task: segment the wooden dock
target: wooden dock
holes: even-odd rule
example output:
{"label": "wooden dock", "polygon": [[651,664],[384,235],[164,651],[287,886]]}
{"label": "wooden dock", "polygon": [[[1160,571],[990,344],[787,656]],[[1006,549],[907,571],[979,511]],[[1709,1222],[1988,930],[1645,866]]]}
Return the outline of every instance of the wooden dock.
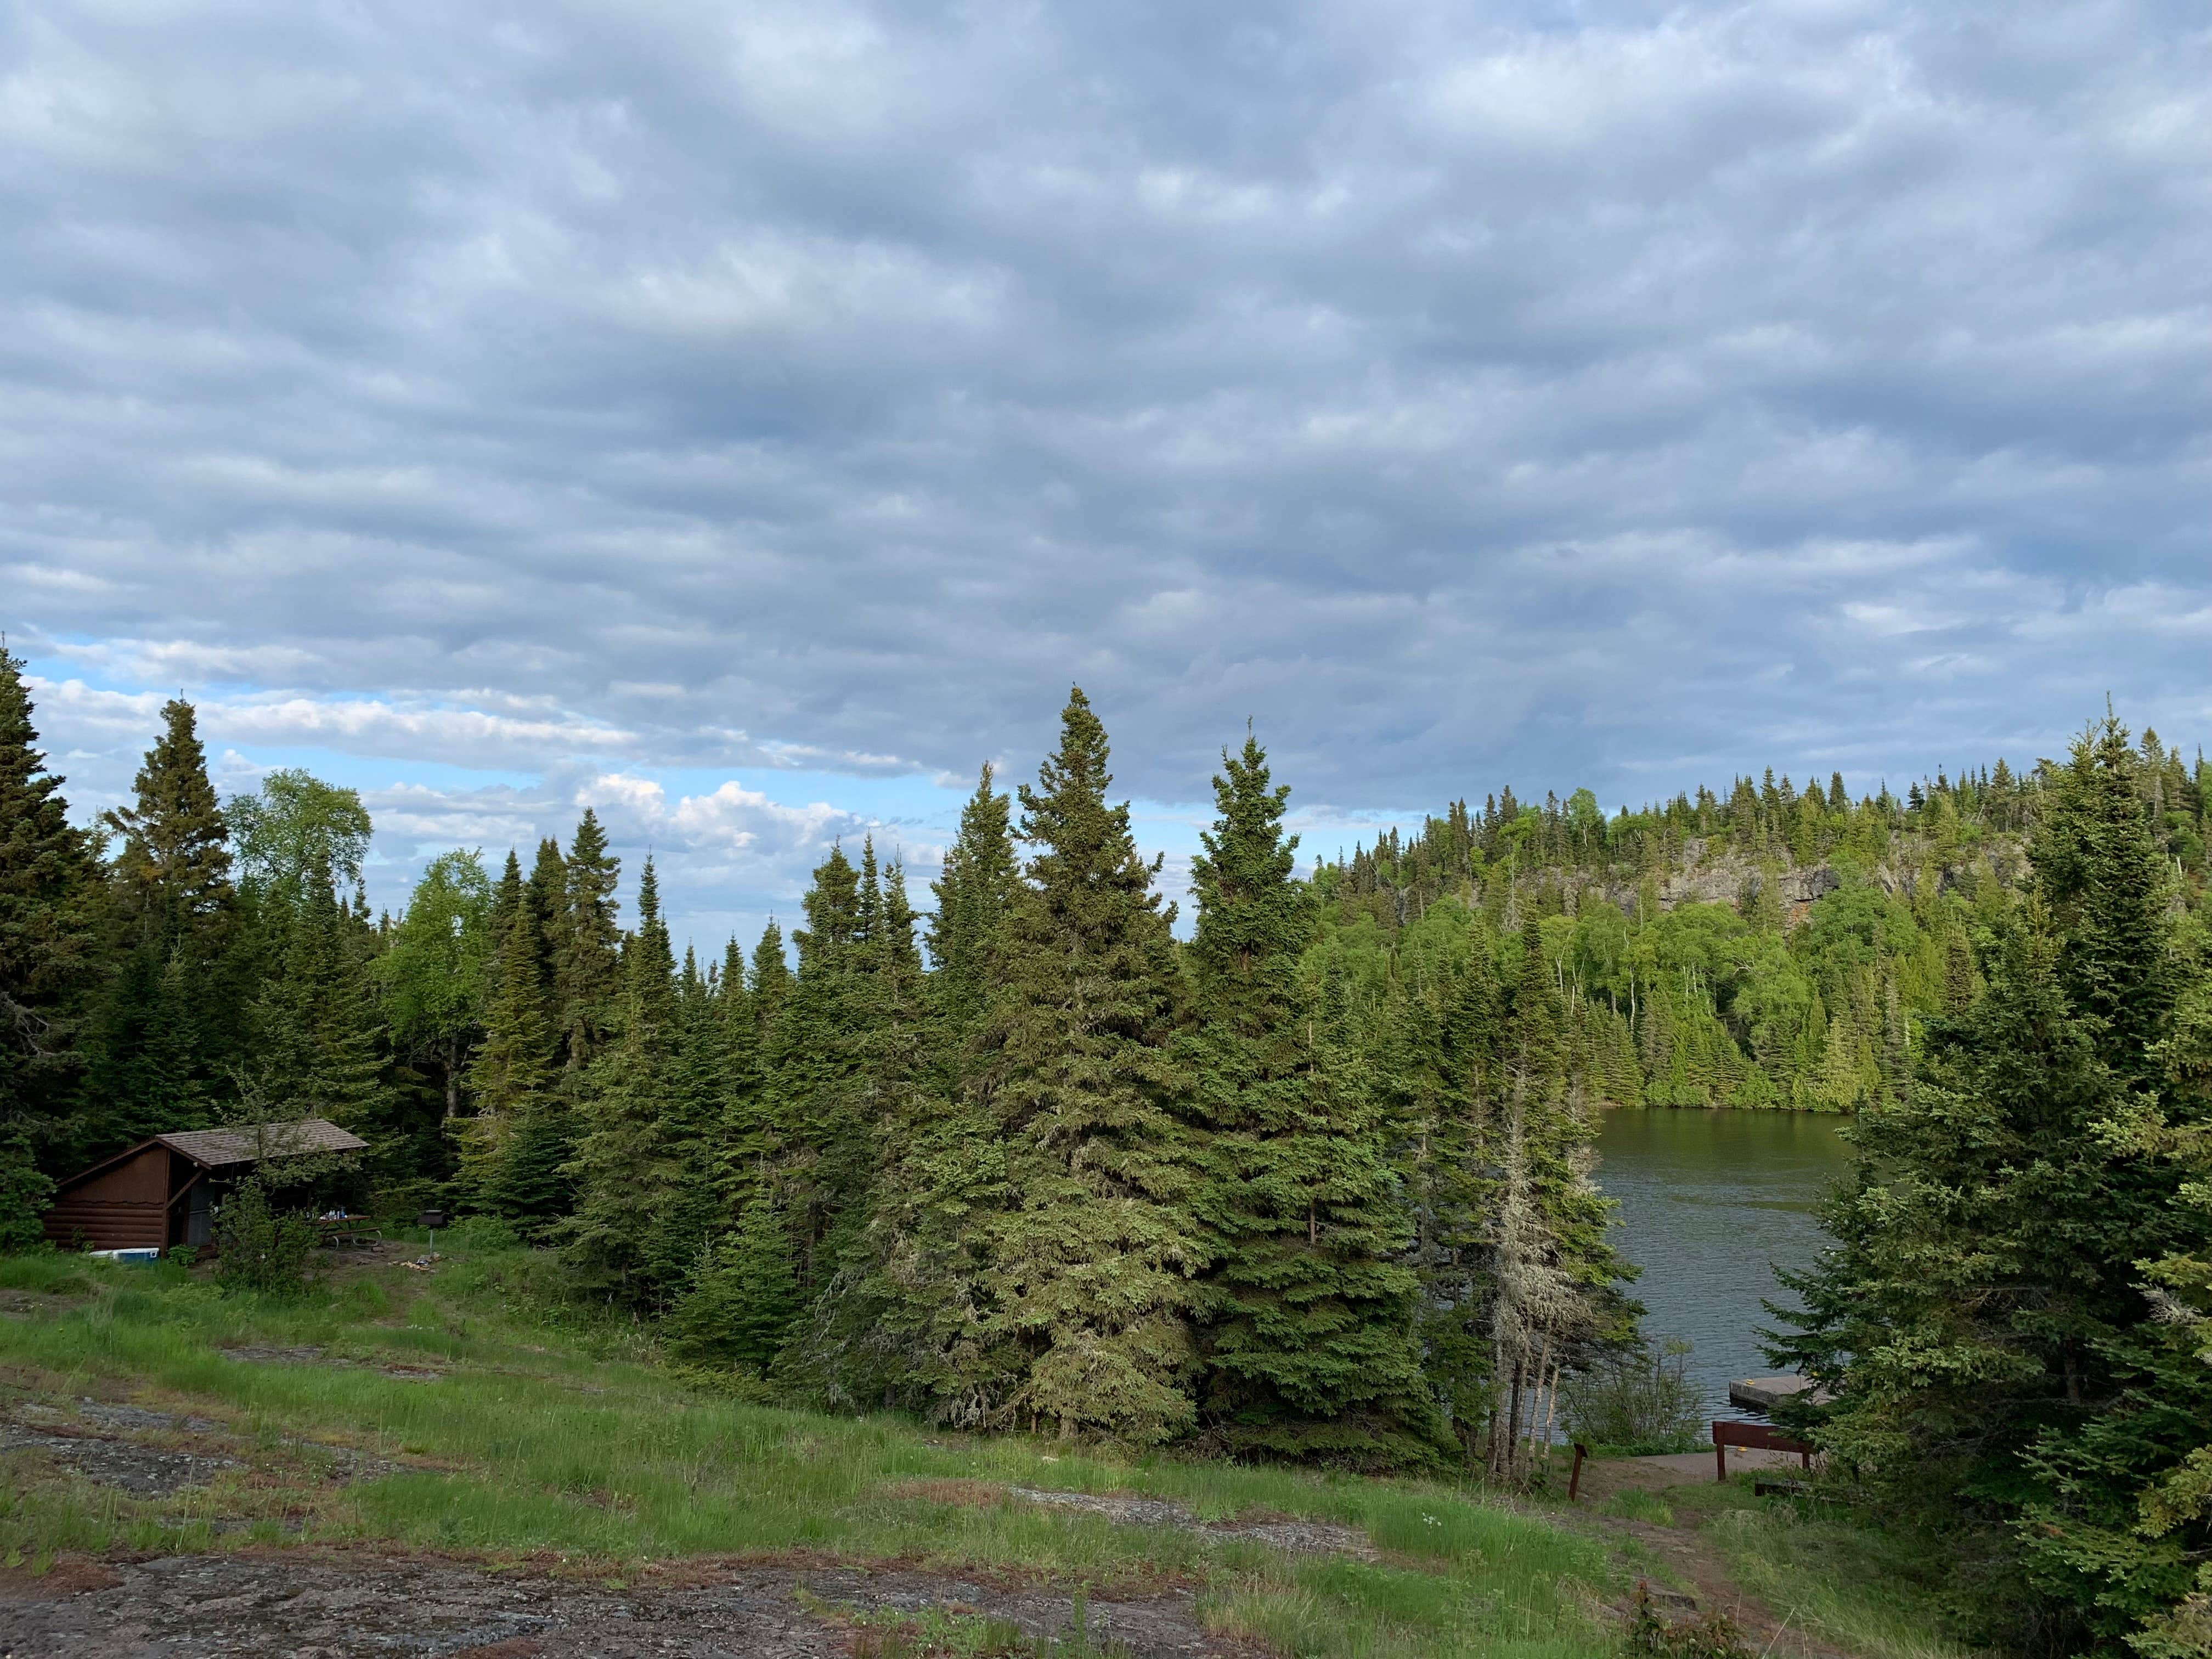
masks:
{"label": "wooden dock", "polygon": [[1768,1411],[1786,1401],[1803,1397],[1813,1404],[1826,1404],[1831,1397],[1825,1390],[1818,1389],[1810,1378],[1786,1374],[1741,1379],[1729,1383],[1728,1397],[1732,1404],[1745,1410]]}

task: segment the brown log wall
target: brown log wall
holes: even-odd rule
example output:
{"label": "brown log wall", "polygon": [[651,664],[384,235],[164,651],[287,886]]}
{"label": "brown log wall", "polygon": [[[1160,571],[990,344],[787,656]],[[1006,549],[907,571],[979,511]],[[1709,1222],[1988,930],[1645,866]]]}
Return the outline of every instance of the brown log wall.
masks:
{"label": "brown log wall", "polygon": [[45,1237],[61,1248],[108,1249],[166,1246],[169,1242],[170,1151],[162,1146],[147,1146],[136,1156],[85,1181],[65,1186],[44,1216]]}

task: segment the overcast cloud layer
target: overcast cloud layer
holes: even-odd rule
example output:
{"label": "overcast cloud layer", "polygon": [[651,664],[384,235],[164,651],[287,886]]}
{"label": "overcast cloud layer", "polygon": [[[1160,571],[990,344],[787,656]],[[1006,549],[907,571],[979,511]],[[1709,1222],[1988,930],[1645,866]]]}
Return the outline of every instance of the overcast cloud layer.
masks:
{"label": "overcast cloud layer", "polygon": [[[927,866],[979,760],[1033,766],[1072,678],[1109,719],[1121,784],[1145,801],[1201,802],[1212,757],[1250,715],[1325,834],[1511,781],[1631,801],[1766,763],[1872,781],[1960,761],[2052,752],[2109,689],[2128,716],[2193,741],[2212,721],[2212,35],[2201,4],[1571,6],[853,5],[70,4],[0,9],[0,617],[40,678],[40,721],[84,811],[124,791],[163,696],[186,689],[233,784],[292,763],[362,786],[381,825],[388,902],[426,851],[562,828],[587,799],[660,856],[686,917],[751,919],[793,895],[826,839],[875,823]],[[1161,809],[1147,835],[1187,846],[1182,809]]]}

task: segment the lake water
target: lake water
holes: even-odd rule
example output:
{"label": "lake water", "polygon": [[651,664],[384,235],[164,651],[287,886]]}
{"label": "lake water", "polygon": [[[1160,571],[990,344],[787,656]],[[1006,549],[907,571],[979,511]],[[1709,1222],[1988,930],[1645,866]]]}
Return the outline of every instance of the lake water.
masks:
{"label": "lake water", "polygon": [[1760,1354],[1754,1329],[1767,1320],[1761,1300],[1785,1300],[1771,1270],[1809,1265],[1825,1241],[1815,1215],[1826,1191],[1847,1169],[1850,1151],[1838,1134],[1843,1118],[1777,1111],[1650,1109],[1607,1111],[1600,1123],[1597,1182],[1620,1205],[1612,1243],[1644,1271],[1630,1291],[1648,1308],[1643,1328],[1650,1337],[1678,1336],[1692,1342],[1687,1373],[1705,1389],[1711,1417],[1742,1418],[1726,1399],[1728,1382],[1772,1370]]}

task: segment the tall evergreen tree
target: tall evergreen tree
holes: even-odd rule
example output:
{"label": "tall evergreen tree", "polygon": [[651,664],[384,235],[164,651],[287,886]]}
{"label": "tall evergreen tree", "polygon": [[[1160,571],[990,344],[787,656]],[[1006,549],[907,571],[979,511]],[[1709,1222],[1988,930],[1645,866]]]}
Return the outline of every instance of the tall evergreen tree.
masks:
{"label": "tall evergreen tree", "polygon": [[700,1255],[695,1276],[669,1316],[673,1347],[679,1358],[697,1361],[733,1363],[757,1373],[769,1370],[788,1338],[801,1308],[792,1238],[770,1196],[763,1193],[747,1202],[737,1228]]}
{"label": "tall evergreen tree", "polygon": [[1561,993],[1545,958],[1540,927],[1533,916],[1523,923],[1487,1155],[1496,1170],[1496,1209],[1489,1223],[1486,1322],[1491,1347],[1492,1407],[1487,1443],[1491,1473],[1507,1480],[1522,1477],[1529,1443],[1541,1437],[1545,1398],[1555,1397],[1560,1370],[1633,1333],[1632,1310],[1613,1291],[1613,1281],[1628,1272],[1604,1241],[1611,1207],[1592,1182],[1594,1127],[1567,1091]]}
{"label": "tall evergreen tree", "polygon": [[0,645],[0,1170],[10,1157],[27,1160],[35,1144],[51,1149],[82,1060],[77,1048],[88,992],[99,965],[98,872],[85,836],[68,823],[60,778],[48,772],[39,748],[21,661]]}
{"label": "tall evergreen tree", "polygon": [[574,832],[569,854],[561,864],[565,884],[559,926],[552,933],[556,1005],[566,1069],[572,1073],[581,1073],[605,1047],[622,1012],[621,1004],[628,988],[623,977],[622,934],[618,925],[616,891],[620,869],[592,810],[586,806]]}
{"label": "tall evergreen tree", "polygon": [[255,1065],[250,1084],[252,1105],[274,1121],[318,1116],[353,1129],[373,1140],[388,1128],[389,1098],[378,1048],[377,997],[355,936],[360,924],[339,902],[326,878],[307,882],[296,902],[279,895],[271,904],[270,933],[276,943],[273,968],[253,1008]]}
{"label": "tall evergreen tree", "polygon": [[657,1208],[647,1251],[653,1277],[663,1287],[678,1285],[690,1273],[702,1250],[728,1227],[721,1154],[727,1108],[728,1065],[717,997],[697,966],[695,952],[688,947],[677,981],[675,1011],[678,1035],[670,1091],[662,1114],[662,1133],[671,1168],[667,1192]]}
{"label": "tall evergreen tree", "polygon": [[1434,1457],[1437,1428],[1413,1344],[1416,1279],[1404,1260],[1413,1233],[1373,1091],[1363,1088],[1318,1040],[1315,999],[1298,970],[1315,930],[1312,894],[1292,876],[1297,839],[1280,830],[1288,787],[1273,787],[1264,753],[1252,737],[1213,781],[1219,814],[1192,867],[1200,915],[1190,953],[1196,1027],[1187,1047],[1206,1143],[1195,1206],[1214,1258],[1204,1284],[1205,1408],[1214,1436],[1230,1448],[1370,1465]]}
{"label": "tall evergreen tree", "polygon": [[[122,838],[109,873],[123,961],[90,1016],[82,1111],[74,1128],[78,1158],[112,1150],[159,1131],[204,1125],[233,1098],[236,1074],[253,1065],[249,1011],[263,963],[240,924],[224,821],[207,773],[191,705],[173,699],[163,709],[164,729],[137,775],[134,805],[104,814],[103,823]],[[281,938],[266,949],[282,951]]]}
{"label": "tall evergreen tree", "polygon": [[753,951],[748,984],[750,1009],[760,1047],[760,1066],[771,1073],[779,1067],[782,1057],[781,1037],[785,1012],[791,993],[792,977],[785,951],[784,934],[772,916],[767,922]]}
{"label": "tall evergreen tree", "polygon": [[976,790],[963,809],[958,834],[945,859],[939,880],[932,884],[938,907],[927,932],[934,985],[951,1041],[964,1041],[981,1022],[1000,972],[1007,919],[1018,887],[1018,876],[1010,828],[1011,799],[994,788],[994,769],[984,765]]}
{"label": "tall evergreen tree", "polygon": [[[566,1115],[556,1096],[555,1043],[545,1004],[549,971],[540,915],[526,890],[516,856],[511,851],[494,909],[505,915],[489,962],[482,1041],[471,1058],[469,1081],[474,1111],[464,1131],[463,1187],[488,1206],[510,1215],[544,1218],[556,1197],[543,1188],[554,1167],[567,1159]],[[556,1148],[542,1146],[548,1127],[556,1130]],[[548,1126],[539,1121],[549,1116],[561,1121]]]}
{"label": "tall evergreen tree", "polygon": [[136,776],[134,805],[103,814],[103,822],[123,838],[113,867],[121,910],[131,924],[134,941],[166,948],[188,941],[192,957],[204,960],[220,948],[235,904],[227,825],[207,774],[204,750],[198,737],[193,706],[174,698],[162,708],[163,731]]}
{"label": "tall evergreen tree", "polygon": [[864,853],[864,868],[855,868],[839,846],[817,866],[804,902],[808,926],[793,934],[800,963],[781,1019],[774,1119],[787,1218],[800,1243],[802,1281],[811,1291],[826,1286],[851,1236],[848,1211],[864,1189],[874,1158],[861,1061],[868,1012],[865,984],[870,969],[869,939],[882,904],[872,847]]}
{"label": "tall evergreen tree", "polygon": [[664,1289],[651,1246],[656,1217],[675,1184],[676,1173],[664,1115],[672,1091],[679,1036],[668,933],[659,913],[657,882],[650,859],[640,876],[639,926],[622,953],[623,989],[614,1038],[592,1062],[586,1075],[576,1153],[567,1170],[577,1188],[576,1210],[562,1226],[566,1255],[588,1288],[613,1298],[646,1303]]}
{"label": "tall evergreen tree", "polygon": [[1854,1178],[1825,1218],[1838,1249],[1792,1285],[1806,1307],[1773,1352],[1820,1379],[1837,1397],[1815,1431],[1892,1506],[1974,1537],[1991,1574],[1982,1587],[1995,1625],[2025,1647],[2108,1652],[2183,1601],[2212,1542],[2202,1510],[2152,1527],[2160,1493],[2210,1433],[2201,1371],[2179,1359],[2153,1271],[2201,1252],[2208,1232],[2173,1134],[2203,1109],[2175,1084],[2175,967],[2150,826],[2134,790],[2134,752],[2109,719],[2080,740],[2044,803],[2030,850],[2035,875],[2027,908],[1999,928],[1984,963],[1987,992],[1962,1013],[1931,1020],[1909,1094],[1862,1115]]}
{"label": "tall evergreen tree", "polygon": [[[1500,1063],[1503,992],[1486,927],[1465,959],[1447,964],[1431,986],[1397,985],[1380,1042],[1391,1072],[1413,1136],[1413,1191],[1418,1223],[1413,1261],[1421,1285],[1420,1341],[1432,1399],[1468,1458],[1490,1418],[1492,1357],[1486,1318],[1492,1303],[1490,1224],[1497,1206],[1497,1171],[1492,1142]],[[1348,1026],[1341,974],[1332,971],[1327,1004],[1339,1029]]]}
{"label": "tall evergreen tree", "polygon": [[967,1086],[990,1108],[1006,1159],[1006,1206],[984,1218],[995,1306],[988,1320],[1028,1358],[1026,1382],[1007,1404],[1071,1434],[1097,1431],[1141,1443],[1171,1438],[1193,1426],[1190,1281],[1205,1253],[1192,1212],[1188,1137],[1175,1109],[1188,1085],[1172,1054],[1174,968],[1170,921],[1150,887],[1158,866],[1138,854],[1126,805],[1108,806],[1107,735],[1079,689],[1064,709],[1060,748],[1042,766],[1036,788],[1021,788],[1021,836],[1034,850],[1009,931],[1004,981],[988,1058],[971,1070]]}

